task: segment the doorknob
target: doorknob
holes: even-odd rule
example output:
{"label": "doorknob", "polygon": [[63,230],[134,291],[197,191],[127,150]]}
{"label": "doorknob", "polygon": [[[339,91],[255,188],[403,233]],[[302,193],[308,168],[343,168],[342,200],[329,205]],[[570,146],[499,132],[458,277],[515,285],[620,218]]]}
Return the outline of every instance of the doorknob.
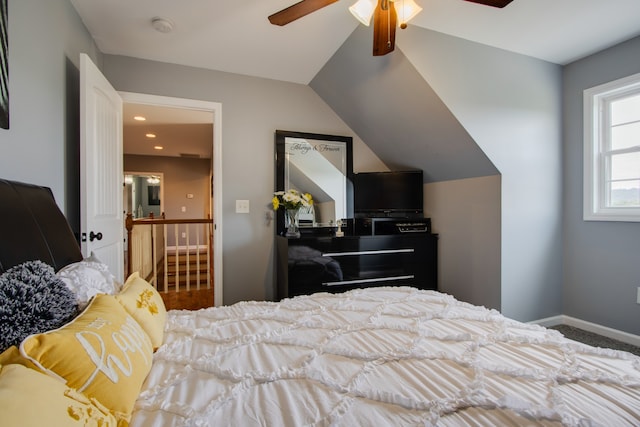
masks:
{"label": "doorknob", "polygon": [[101,240],[103,236],[101,232],[98,232],[97,234],[92,231],[91,230],[89,237],[89,238],[91,242],[95,240],[95,239],[100,240]]}

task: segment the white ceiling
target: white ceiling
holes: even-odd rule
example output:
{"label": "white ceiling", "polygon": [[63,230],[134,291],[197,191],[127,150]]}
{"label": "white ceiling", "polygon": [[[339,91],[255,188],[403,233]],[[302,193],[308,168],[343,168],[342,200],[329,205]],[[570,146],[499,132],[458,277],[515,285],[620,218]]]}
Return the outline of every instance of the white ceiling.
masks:
{"label": "white ceiling", "polygon": [[[164,156],[173,157],[188,157],[211,158],[213,149],[213,114],[209,112],[156,106],[151,105],[127,103],[123,107],[123,142],[125,154]],[[142,116],[147,120],[141,121],[133,120],[135,116]],[[154,138],[146,137],[148,133],[155,134]],[[160,150],[153,148],[157,146],[162,147]]]}
{"label": "white ceiling", "polygon": [[[271,25],[266,16],[297,2],[290,0],[71,0],[102,52],[300,83],[307,84],[359,24],[349,13],[348,8],[355,0],[339,1],[283,27]],[[424,9],[411,23],[407,31],[414,25],[560,64],[565,64],[640,34],[640,0],[515,0],[503,10],[460,0],[416,0]],[[153,17],[163,17],[173,22],[175,28],[169,33],[160,33],[150,25]]]}
{"label": "white ceiling", "polygon": [[[339,1],[283,27],[271,25],[267,19],[269,15],[293,4],[298,0],[70,0],[103,53],[127,56],[305,84],[309,83],[359,24],[347,9],[355,0]],[[640,34],[640,0],[515,0],[503,10],[460,0],[417,0],[423,10],[404,31],[410,31],[413,25],[560,64],[565,64]],[[188,144],[186,138],[168,137],[179,130],[163,128],[154,144],[173,138],[181,142],[164,145],[161,155],[197,154],[202,157],[211,157],[211,138],[203,133],[202,118],[188,118],[201,125],[193,125],[191,140],[198,138],[199,145]],[[139,137],[144,129],[164,123],[183,123],[179,111],[166,111],[170,117],[157,117],[163,110],[155,108],[147,112],[151,119],[144,124],[129,124],[125,126],[125,153],[156,154],[148,140]],[[166,33],[157,32],[150,23],[155,16],[165,18],[173,22],[173,31]],[[134,112],[125,110],[125,121],[132,116]],[[400,36],[396,47],[402,48]]]}

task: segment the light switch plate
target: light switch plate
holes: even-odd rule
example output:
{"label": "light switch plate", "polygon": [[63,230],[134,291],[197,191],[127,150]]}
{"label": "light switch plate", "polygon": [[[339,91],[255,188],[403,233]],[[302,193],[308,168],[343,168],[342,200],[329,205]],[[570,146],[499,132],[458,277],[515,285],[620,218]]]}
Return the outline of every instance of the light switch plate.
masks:
{"label": "light switch plate", "polygon": [[250,211],[250,207],[249,200],[236,200],[236,213],[249,213]]}

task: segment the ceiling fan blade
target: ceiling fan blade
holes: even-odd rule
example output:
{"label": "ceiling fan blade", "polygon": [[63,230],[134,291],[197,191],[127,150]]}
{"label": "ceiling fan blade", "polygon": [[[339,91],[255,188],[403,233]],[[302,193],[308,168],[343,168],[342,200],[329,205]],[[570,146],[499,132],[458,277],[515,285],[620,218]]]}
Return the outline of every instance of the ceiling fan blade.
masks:
{"label": "ceiling fan blade", "polygon": [[333,3],[339,0],[303,0],[295,4],[271,15],[268,18],[271,24],[282,26]]}
{"label": "ceiling fan blade", "polygon": [[374,12],[373,18],[374,22],[373,30],[374,34],[373,39],[373,56],[383,56],[393,51],[395,47],[395,42],[396,24],[397,18],[395,9],[389,0],[378,0],[378,4]]}
{"label": "ceiling fan blade", "polygon": [[513,1],[514,0],[465,0],[467,1],[485,5],[499,8],[503,8]]}

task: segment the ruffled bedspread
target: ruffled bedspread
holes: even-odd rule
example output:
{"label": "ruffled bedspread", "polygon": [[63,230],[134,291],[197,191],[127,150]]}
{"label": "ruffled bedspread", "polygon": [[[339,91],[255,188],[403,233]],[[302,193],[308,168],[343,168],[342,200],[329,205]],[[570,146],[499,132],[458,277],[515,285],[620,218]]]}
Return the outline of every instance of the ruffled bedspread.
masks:
{"label": "ruffled bedspread", "polygon": [[625,352],[590,347],[564,338],[556,331],[507,319],[497,312],[463,303],[445,294],[404,287],[360,289],[343,294],[318,294],[285,300],[279,303],[249,302],[194,312],[178,311],[169,312],[165,344],[156,352],[153,367],[137,403],[131,426],[353,426],[635,426],[640,426],[640,358]]}

